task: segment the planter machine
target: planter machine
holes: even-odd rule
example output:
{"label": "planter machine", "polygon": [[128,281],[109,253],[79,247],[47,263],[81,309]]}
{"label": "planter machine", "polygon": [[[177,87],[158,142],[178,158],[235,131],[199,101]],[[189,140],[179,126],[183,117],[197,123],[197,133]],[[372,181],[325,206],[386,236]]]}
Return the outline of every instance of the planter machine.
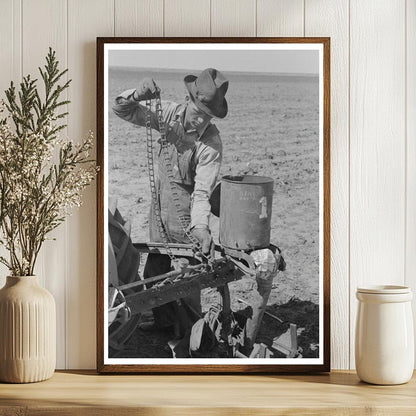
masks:
{"label": "planter machine", "polygon": [[[163,239],[163,243],[131,243],[128,230],[125,240],[118,248],[114,246],[109,235],[109,268],[112,275],[108,290],[108,314],[109,346],[113,351],[122,350],[125,344],[137,327],[142,313],[151,309],[183,298],[207,288],[217,288],[222,297],[220,338],[226,347],[228,357],[252,358],[257,357],[264,358],[272,356],[273,349],[279,351],[288,357],[300,356],[297,344],[296,325],[291,324],[284,341],[275,339],[271,349],[263,344],[253,344],[251,351],[247,356],[240,351],[244,342],[241,336],[245,328],[236,329],[237,324],[230,306],[230,295],[228,284],[248,276],[255,279],[259,272],[259,266],[252,254],[257,250],[267,248],[273,253],[275,264],[273,274],[285,270],[285,263],[279,249],[270,243],[270,223],[273,183],[270,178],[251,176],[243,177],[225,177],[221,183],[223,190],[220,195],[220,187],[216,188],[210,200],[217,199],[213,211],[220,219],[220,246],[215,246],[216,258],[203,255],[199,241],[188,230],[188,226],[181,212],[168,153],[169,143],[166,138],[160,95],[159,93],[156,99],[156,113],[159,125],[161,152],[167,170],[173,196],[172,201],[176,206],[179,220],[190,242],[186,244],[171,243],[162,223],[156,188],[155,173],[153,157],[153,141],[150,120],[151,100],[146,101],[147,112],[146,121],[148,169],[153,206],[159,231]],[[137,274],[138,262],[135,268],[134,281],[127,282],[117,275],[117,268],[129,246],[134,247],[136,253],[155,253],[168,255],[173,266],[170,272],[144,279]],[[257,327],[259,327],[267,302],[270,290],[259,313]],[[188,258],[199,258],[201,262],[195,265],[190,265]],[[281,319],[271,316],[282,323]]]}

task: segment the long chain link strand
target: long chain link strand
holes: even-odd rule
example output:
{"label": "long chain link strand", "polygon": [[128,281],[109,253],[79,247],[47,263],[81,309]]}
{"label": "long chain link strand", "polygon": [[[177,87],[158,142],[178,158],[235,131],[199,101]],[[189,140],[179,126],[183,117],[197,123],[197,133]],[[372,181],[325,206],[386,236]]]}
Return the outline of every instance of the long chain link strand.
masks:
{"label": "long chain link strand", "polygon": [[182,213],[181,203],[179,195],[177,191],[177,184],[176,184],[168,148],[170,144],[168,142],[166,138],[165,125],[163,118],[163,113],[160,95],[160,92],[156,97],[156,115],[158,120],[159,130],[161,137],[161,147],[169,183],[171,188],[172,199],[176,209],[178,219],[183,231],[194,247],[194,251],[199,253],[205,260],[209,264],[211,265],[213,261],[209,255],[208,256],[203,254],[201,243],[192,234],[189,230],[190,223]]}
{"label": "long chain link strand", "polygon": [[[160,94],[156,95],[156,113],[161,139],[160,138],[161,151],[166,169],[166,173],[169,181],[172,197],[177,213],[179,222],[185,234],[192,244],[195,252],[199,252],[208,264],[212,265],[213,259],[209,256],[204,255],[202,251],[202,247],[199,241],[193,236],[189,230],[189,223],[182,212],[179,194],[178,194],[169,153],[169,144],[166,138],[165,125],[163,118],[163,113]],[[151,101],[147,99],[146,104],[147,109],[146,116],[147,150],[150,183],[153,202],[155,207],[155,217],[156,215],[159,230],[163,230],[161,234],[163,238],[165,246],[171,259],[176,259],[169,247],[169,239],[161,219],[161,214],[156,190],[153,157],[153,144],[151,124]]]}
{"label": "long chain link strand", "polygon": [[163,243],[166,250],[171,261],[177,260],[170,248],[169,243],[169,239],[164,226],[163,225],[161,217],[161,213],[156,186],[153,153],[153,140],[151,122],[151,101],[146,99],[146,117],[145,122],[147,139],[146,143],[147,153],[147,159],[150,187],[154,211],[160,236],[162,237]]}

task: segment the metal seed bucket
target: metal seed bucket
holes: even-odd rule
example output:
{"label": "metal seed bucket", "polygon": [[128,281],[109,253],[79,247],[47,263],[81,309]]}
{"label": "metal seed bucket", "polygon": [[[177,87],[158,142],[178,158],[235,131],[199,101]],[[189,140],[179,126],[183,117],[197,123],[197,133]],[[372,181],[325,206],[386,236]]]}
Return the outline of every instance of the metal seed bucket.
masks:
{"label": "metal seed bucket", "polygon": [[220,244],[226,248],[242,250],[251,250],[269,247],[270,243],[273,185],[273,179],[268,177],[251,175],[239,176],[227,176],[222,177],[221,184],[220,211]]}

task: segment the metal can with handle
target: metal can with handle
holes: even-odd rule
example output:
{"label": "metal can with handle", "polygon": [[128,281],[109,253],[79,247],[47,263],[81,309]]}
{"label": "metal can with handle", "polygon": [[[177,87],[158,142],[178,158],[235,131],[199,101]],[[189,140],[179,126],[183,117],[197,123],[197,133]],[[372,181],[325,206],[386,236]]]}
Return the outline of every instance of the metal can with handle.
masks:
{"label": "metal can with handle", "polygon": [[270,241],[273,188],[273,179],[265,176],[247,175],[240,176],[223,176],[221,183],[220,210],[220,242],[223,247],[240,250],[251,250],[265,248],[269,247]]}
{"label": "metal can with handle", "polygon": [[413,295],[410,287],[386,285],[384,286],[374,286],[366,288],[358,288],[356,295],[359,302],[356,327],[355,352],[355,361],[357,373],[361,380],[368,383],[384,385],[402,384],[407,382],[411,379],[414,367],[414,334],[411,302]]}

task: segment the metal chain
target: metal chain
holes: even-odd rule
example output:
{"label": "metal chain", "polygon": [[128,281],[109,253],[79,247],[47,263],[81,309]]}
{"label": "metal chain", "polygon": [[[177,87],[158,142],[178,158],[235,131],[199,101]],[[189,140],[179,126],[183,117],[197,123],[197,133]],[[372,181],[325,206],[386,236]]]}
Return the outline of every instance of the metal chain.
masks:
{"label": "metal chain", "polygon": [[[178,193],[172,166],[169,154],[169,143],[166,138],[165,124],[163,118],[163,114],[160,93],[156,97],[156,114],[161,137],[160,141],[162,153],[167,175],[171,189],[172,199],[176,209],[179,222],[185,234],[192,244],[195,252],[199,252],[206,262],[211,265],[214,262],[211,256],[203,255],[201,243],[193,236],[189,230],[189,223],[182,213],[180,198]],[[164,230],[161,234],[169,254],[169,256],[172,260],[176,258],[168,247],[169,239],[162,222],[160,208],[158,203],[155,182],[153,155],[153,144],[151,126],[151,101],[147,99],[146,104],[147,109],[146,114],[147,152],[150,182],[153,202],[155,207],[155,214],[157,219],[159,230]]]}
{"label": "metal chain", "polygon": [[151,101],[146,99],[146,109],[147,107],[145,122],[147,139],[146,143],[148,168],[150,187],[152,199],[153,206],[158,228],[163,241],[164,246],[167,252],[169,257],[173,262],[176,258],[173,253],[169,245],[169,238],[163,225],[161,217],[160,204],[159,206],[158,195],[156,189],[156,185],[154,165],[153,152],[153,140],[151,124]]}
{"label": "metal chain", "polygon": [[189,231],[189,223],[183,215],[179,196],[177,190],[177,186],[173,172],[173,168],[171,163],[171,159],[169,153],[169,144],[166,138],[165,128],[164,124],[162,108],[160,96],[156,97],[156,113],[158,121],[159,127],[159,131],[161,135],[161,144],[165,167],[171,189],[172,197],[177,212],[177,216],[181,226],[185,234],[191,242],[195,249],[202,252],[202,248],[200,243]]}

